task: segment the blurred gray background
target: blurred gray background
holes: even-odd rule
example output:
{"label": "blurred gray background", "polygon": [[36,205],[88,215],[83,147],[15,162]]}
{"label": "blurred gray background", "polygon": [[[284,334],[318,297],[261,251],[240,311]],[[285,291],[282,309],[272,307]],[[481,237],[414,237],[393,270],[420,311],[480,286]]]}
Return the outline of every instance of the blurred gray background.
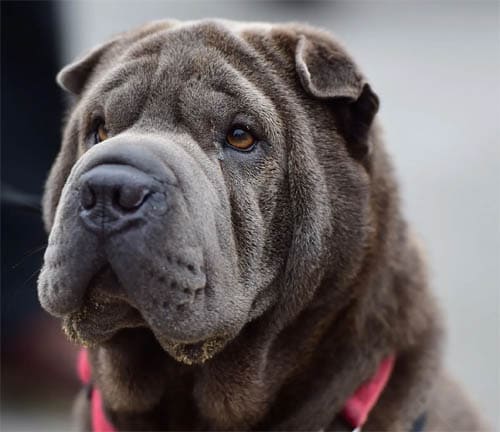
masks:
{"label": "blurred gray background", "polygon": [[[301,21],[330,30],[340,39],[358,62],[381,99],[380,119],[384,127],[387,145],[394,159],[401,185],[406,215],[421,238],[428,253],[432,285],[445,313],[448,332],[446,351],[446,366],[463,384],[491,424],[499,430],[500,346],[499,300],[500,282],[500,55],[499,4],[495,1],[364,1],[326,2],[314,1],[290,2],[245,1],[66,1],[57,3],[61,42],[61,66],[111,35],[150,20],[165,18],[190,19],[217,17],[248,21]],[[30,427],[10,421],[8,428],[20,430]]]}

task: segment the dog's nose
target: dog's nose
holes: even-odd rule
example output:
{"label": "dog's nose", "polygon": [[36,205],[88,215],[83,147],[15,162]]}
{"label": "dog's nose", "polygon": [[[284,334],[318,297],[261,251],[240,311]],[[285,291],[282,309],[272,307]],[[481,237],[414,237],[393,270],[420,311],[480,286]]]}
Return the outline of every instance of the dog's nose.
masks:
{"label": "dog's nose", "polygon": [[154,179],[147,174],[131,166],[123,165],[106,164],[95,167],[82,175],[80,183],[80,201],[81,207],[80,216],[85,225],[93,231],[104,231],[109,232],[121,229],[133,222],[139,220],[143,217],[143,207],[151,193]]}

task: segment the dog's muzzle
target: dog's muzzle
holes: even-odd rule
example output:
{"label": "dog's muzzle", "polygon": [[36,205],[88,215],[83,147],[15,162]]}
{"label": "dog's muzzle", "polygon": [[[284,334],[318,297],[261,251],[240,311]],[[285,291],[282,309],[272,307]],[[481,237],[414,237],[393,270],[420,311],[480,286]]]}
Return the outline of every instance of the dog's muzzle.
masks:
{"label": "dog's muzzle", "polygon": [[244,325],[252,299],[243,295],[231,271],[233,267],[226,254],[231,246],[230,239],[214,217],[221,214],[222,208],[213,185],[195,159],[178,146],[149,138],[133,140],[117,136],[89,150],[74,166],[62,191],[39,280],[39,298],[43,307],[53,315],[63,318],[68,333],[72,339],[88,344],[99,343],[109,340],[122,329],[141,326],[149,328],[163,347],[176,358],[188,363],[200,358],[206,359],[221,348],[221,344]]}

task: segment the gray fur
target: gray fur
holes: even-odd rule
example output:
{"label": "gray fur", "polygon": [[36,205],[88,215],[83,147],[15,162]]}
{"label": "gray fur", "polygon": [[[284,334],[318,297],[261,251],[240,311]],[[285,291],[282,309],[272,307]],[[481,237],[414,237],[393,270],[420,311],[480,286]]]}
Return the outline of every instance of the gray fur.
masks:
{"label": "gray fur", "polygon": [[[363,430],[407,430],[420,414],[427,411],[436,430],[479,429],[481,424],[464,398],[458,398],[453,409],[442,406],[439,421],[430,402],[442,389],[433,385],[440,373],[441,332],[438,311],[428,289],[421,255],[399,211],[397,186],[374,120],[380,102],[348,54],[326,33],[301,25],[246,24],[214,20],[183,23],[164,20],[118,36],[62,70],[57,81],[78,97],[65,129],[63,146],[49,177],[44,202],[44,221],[51,234],[39,283],[40,303],[51,313],[62,318],[70,338],[89,346],[96,383],[102,391],[107,414],[121,430],[165,429],[347,430],[338,415],[346,399],[372,374],[383,357],[393,352],[398,357],[394,374]],[[140,226],[106,237],[86,230],[79,220],[79,197],[82,179],[93,167],[112,163],[128,164],[150,175],[155,185],[151,197],[142,210]],[[233,122],[250,126],[259,140],[252,152],[238,152],[225,143],[224,136]],[[95,115],[105,118],[110,138],[92,147],[90,140]]]}

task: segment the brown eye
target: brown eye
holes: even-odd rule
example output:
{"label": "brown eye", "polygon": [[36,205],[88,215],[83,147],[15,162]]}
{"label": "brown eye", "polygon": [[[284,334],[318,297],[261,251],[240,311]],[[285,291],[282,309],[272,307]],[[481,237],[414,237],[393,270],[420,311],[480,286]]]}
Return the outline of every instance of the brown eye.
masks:
{"label": "brown eye", "polygon": [[95,132],[94,138],[95,144],[99,143],[106,140],[108,137],[108,133],[105,127],[104,123],[100,123],[97,128]]}
{"label": "brown eye", "polygon": [[229,145],[239,150],[249,151],[255,142],[255,137],[249,132],[240,126],[235,126],[231,128],[226,136],[226,140]]}

